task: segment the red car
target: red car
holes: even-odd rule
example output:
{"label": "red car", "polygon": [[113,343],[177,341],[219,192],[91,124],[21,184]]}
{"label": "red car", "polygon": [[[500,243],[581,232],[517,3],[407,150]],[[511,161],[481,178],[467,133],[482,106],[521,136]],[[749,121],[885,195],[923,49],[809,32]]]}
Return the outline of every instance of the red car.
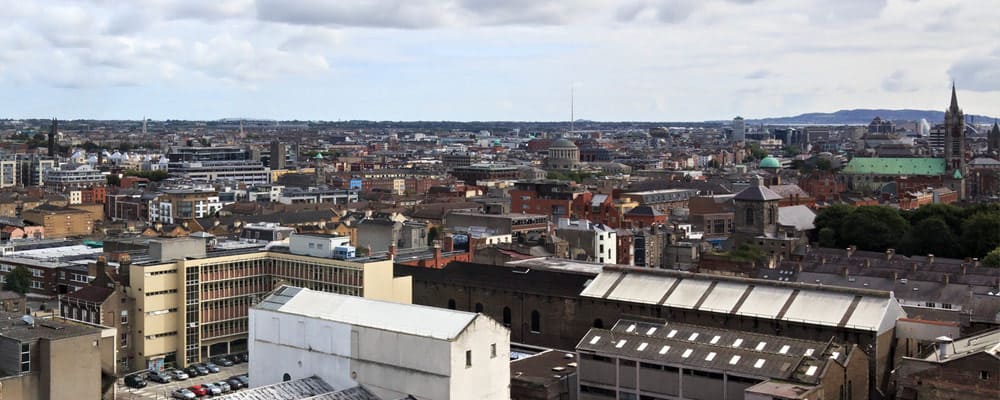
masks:
{"label": "red car", "polygon": [[192,392],[198,397],[202,397],[207,395],[208,393],[207,389],[204,386],[200,385],[194,385],[188,388],[191,392]]}

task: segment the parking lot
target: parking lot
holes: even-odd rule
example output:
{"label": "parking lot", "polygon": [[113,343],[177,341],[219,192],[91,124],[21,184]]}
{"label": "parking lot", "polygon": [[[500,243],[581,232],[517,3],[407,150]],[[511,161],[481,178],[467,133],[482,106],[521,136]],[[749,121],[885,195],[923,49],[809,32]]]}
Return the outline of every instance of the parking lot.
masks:
{"label": "parking lot", "polygon": [[222,381],[227,379],[232,376],[244,374],[248,373],[248,363],[242,363],[227,367],[219,366],[221,372],[193,378],[182,381],[174,381],[164,384],[148,381],[146,387],[139,389],[130,388],[125,386],[122,379],[118,380],[117,399],[132,400],[170,399],[172,390],[183,387],[186,388],[196,384]]}

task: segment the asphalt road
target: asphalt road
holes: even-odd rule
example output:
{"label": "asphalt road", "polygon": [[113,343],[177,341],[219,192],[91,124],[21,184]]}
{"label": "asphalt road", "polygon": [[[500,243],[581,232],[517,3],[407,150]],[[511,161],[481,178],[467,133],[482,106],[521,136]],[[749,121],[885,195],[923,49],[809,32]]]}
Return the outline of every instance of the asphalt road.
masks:
{"label": "asphalt road", "polygon": [[197,384],[222,381],[227,379],[232,376],[246,374],[248,370],[248,363],[243,363],[228,367],[224,367],[220,366],[220,372],[181,381],[174,381],[164,384],[148,381],[146,387],[139,389],[129,388],[125,386],[122,379],[119,379],[117,393],[117,398],[121,400],[150,400],[157,399],[162,400],[171,398],[171,392],[176,389],[182,387],[188,387]]}

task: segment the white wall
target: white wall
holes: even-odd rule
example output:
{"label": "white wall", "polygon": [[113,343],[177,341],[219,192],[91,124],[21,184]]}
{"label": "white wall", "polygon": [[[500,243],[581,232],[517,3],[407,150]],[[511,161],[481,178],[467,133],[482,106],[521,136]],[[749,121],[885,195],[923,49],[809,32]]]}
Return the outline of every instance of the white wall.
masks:
{"label": "white wall", "polygon": [[[493,320],[481,315],[454,342],[347,324],[267,310],[251,309],[249,342],[251,387],[257,387],[281,382],[285,373],[296,379],[316,375],[335,387],[342,388],[363,384],[382,398],[399,398],[409,395],[422,399],[509,399],[509,331]],[[465,352],[468,348],[473,350],[473,366],[465,367]],[[490,358],[490,345],[496,343],[497,357]]]}
{"label": "white wall", "polygon": [[[453,383],[450,392],[450,399],[510,400],[510,345],[509,330],[497,322],[480,314],[452,344],[451,374]],[[467,368],[465,355],[467,350],[472,350],[472,366]],[[491,344],[496,344],[496,357],[491,356]]]}
{"label": "white wall", "polygon": [[298,235],[294,234],[290,236],[289,243],[290,250],[292,254],[303,255],[325,258],[332,258],[334,254],[334,248],[338,246],[344,246],[349,245],[349,237],[320,237],[308,235]]}

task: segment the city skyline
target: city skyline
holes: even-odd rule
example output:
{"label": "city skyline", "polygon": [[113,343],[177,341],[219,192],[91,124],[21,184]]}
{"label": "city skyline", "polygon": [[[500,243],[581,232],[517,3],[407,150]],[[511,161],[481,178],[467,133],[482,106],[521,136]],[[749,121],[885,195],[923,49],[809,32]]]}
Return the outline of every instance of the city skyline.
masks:
{"label": "city skyline", "polygon": [[290,120],[343,120],[568,121],[571,89],[575,92],[575,118],[602,121],[686,121],[727,120],[738,114],[751,119],[860,108],[944,109],[941,98],[955,80],[967,114],[997,115],[1000,108],[1000,35],[998,2],[856,1],[635,1],[626,3],[597,1],[421,1],[289,2],[234,0],[206,3],[164,0],[137,6],[104,2],[3,3],[10,23],[0,29],[0,88],[6,95],[0,102],[3,118],[188,119],[252,118]]}

